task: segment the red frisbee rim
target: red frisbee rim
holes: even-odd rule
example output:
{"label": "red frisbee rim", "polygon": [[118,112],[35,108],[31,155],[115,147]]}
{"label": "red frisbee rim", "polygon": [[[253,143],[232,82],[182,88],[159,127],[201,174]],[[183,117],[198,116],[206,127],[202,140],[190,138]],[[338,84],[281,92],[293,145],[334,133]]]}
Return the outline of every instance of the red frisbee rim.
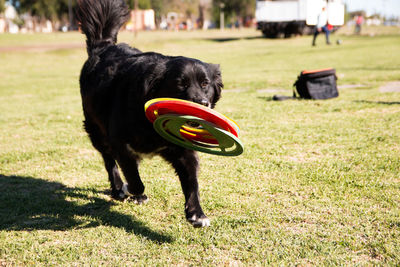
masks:
{"label": "red frisbee rim", "polygon": [[[169,114],[185,115],[194,116],[202,119],[212,123],[221,128],[233,134],[238,138],[239,132],[239,128],[237,124],[232,120],[220,113],[207,107],[201,105],[196,103],[184,100],[171,98],[158,98],[148,101],[145,105],[145,114],[149,121],[153,123],[159,116]],[[213,142],[212,140],[206,138],[207,132],[206,130],[204,134],[193,133],[196,132],[196,130],[191,131],[189,126],[189,132],[197,136],[201,139],[203,139],[198,141]]]}

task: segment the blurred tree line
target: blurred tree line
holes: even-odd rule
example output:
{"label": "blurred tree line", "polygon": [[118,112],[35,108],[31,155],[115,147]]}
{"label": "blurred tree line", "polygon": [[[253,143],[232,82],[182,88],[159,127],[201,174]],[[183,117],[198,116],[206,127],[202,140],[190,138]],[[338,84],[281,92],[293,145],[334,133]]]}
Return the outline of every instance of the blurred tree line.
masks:
{"label": "blurred tree line", "polygon": [[[154,9],[157,22],[169,12],[177,12],[189,18],[197,17],[204,20],[205,14],[209,14],[208,19],[218,24],[220,18],[221,4],[225,4],[223,9],[225,16],[225,21],[234,23],[233,22],[254,16],[255,4],[256,0],[130,0],[126,0],[131,9],[135,9],[135,1],[137,1],[138,9]],[[20,14],[24,13],[28,13],[40,19],[47,19],[53,21],[68,21],[69,11],[69,6],[73,10],[76,6],[76,0],[8,0],[17,10]],[[4,9],[4,4],[6,0],[0,0],[0,14]]]}
{"label": "blurred tree line", "polygon": [[255,12],[256,0],[213,0],[213,5],[212,14],[213,20],[219,24],[220,17],[219,15],[223,5],[225,21],[232,24],[237,23],[241,24],[251,19],[255,16]]}
{"label": "blurred tree line", "polygon": [[[36,16],[42,19],[48,19],[52,21],[59,20],[63,17],[68,15],[69,0],[9,0],[9,2],[17,9],[18,13],[29,13],[33,16]],[[76,1],[71,0],[71,4]]]}

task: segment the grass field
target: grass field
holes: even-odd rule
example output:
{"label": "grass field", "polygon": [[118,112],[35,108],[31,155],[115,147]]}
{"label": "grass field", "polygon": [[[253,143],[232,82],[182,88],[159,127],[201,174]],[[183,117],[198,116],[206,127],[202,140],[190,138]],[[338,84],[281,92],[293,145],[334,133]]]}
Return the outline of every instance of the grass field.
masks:
{"label": "grass field", "polygon": [[[223,96],[216,109],[236,120],[241,127],[241,139],[245,145],[245,153],[238,157],[230,158],[201,154],[200,192],[204,211],[211,218],[211,228],[194,229],[185,221],[183,211],[184,201],[179,182],[170,166],[158,157],[143,162],[140,169],[150,202],[142,206],[112,201],[109,197],[107,177],[100,156],[92,147],[82,127],[82,115],[78,80],[80,69],[86,57],[83,37],[77,33],[42,35],[0,35],[0,265],[108,266],[179,265],[205,266],[320,265],[384,265],[399,266],[400,260],[400,92],[383,92],[378,88],[388,82],[400,80],[400,35],[368,36],[332,36],[333,40],[342,39],[343,45],[325,46],[323,36],[319,37],[317,47],[311,48],[311,37],[274,40],[263,39],[254,29],[241,31],[177,33],[153,32],[140,33],[136,39],[132,34],[123,33],[120,39],[145,51],[153,50],[170,55],[183,55],[220,64],[225,85]],[[331,67],[337,68],[340,88],[340,98],[323,101],[292,100],[281,102],[270,101],[273,94],[291,95],[292,85],[301,70]]]}

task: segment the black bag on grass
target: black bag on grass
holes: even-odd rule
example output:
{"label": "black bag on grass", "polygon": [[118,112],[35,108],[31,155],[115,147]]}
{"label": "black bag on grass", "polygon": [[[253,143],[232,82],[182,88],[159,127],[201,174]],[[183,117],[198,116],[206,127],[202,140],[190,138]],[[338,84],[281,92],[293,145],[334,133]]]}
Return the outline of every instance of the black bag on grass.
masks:
{"label": "black bag on grass", "polygon": [[294,85],[296,88],[293,93],[293,97],[296,97],[296,90],[300,97],[306,99],[326,99],[338,97],[337,82],[336,70],[332,68],[328,69],[316,70],[308,70],[302,71]]}

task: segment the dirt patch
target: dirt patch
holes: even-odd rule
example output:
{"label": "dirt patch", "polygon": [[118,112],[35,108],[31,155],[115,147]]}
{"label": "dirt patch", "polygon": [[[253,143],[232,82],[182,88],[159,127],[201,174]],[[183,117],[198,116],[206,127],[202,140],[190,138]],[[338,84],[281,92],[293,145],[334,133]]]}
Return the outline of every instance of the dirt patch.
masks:
{"label": "dirt patch", "polygon": [[256,91],[259,93],[272,93],[287,92],[288,90],[281,88],[265,88],[267,89],[262,89]]}
{"label": "dirt patch", "polygon": [[379,90],[381,93],[396,92],[400,92],[400,81],[392,81],[394,82],[390,82],[380,87]]}
{"label": "dirt patch", "polygon": [[[273,93],[284,92],[288,92],[288,90],[281,88],[267,88],[265,89],[259,89],[255,91],[258,93]],[[224,90],[224,93],[227,92],[235,93],[244,92],[250,91],[250,89],[242,88],[237,88],[233,89],[230,89]]]}
{"label": "dirt patch", "polygon": [[0,47],[0,52],[26,52],[24,51],[33,52],[42,52],[55,50],[64,49],[70,49],[85,48],[85,43],[67,43],[65,44],[52,44],[23,46],[10,46]]}

